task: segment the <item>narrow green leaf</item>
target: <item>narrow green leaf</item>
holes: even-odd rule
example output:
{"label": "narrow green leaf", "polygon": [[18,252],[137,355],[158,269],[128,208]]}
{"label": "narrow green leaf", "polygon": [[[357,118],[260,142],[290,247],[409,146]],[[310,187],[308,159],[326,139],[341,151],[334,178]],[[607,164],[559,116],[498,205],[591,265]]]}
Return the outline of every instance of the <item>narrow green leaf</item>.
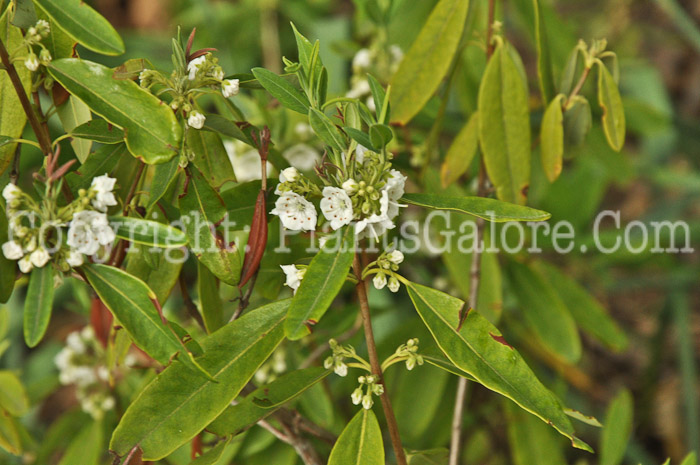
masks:
{"label": "narrow green leaf", "polygon": [[385,461],[382,433],[373,410],[361,409],[353,418],[344,429],[333,448],[329,458],[328,465],[384,465]]}
{"label": "narrow green leaf", "polygon": [[469,4],[469,0],[440,0],[431,13],[400,65],[391,82],[392,121],[406,125],[423,107],[435,92],[448,71],[461,39],[465,24]]}
{"label": "narrow green leaf", "polygon": [[144,282],[153,292],[162,306],[171,294],[186,260],[185,251],[180,248],[169,249],[165,250],[159,249],[153,250],[148,246],[136,244],[130,244],[125,271]]}
{"label": "narrow green leaf", "polygon": [[406,451],[408,461],[408,465],[447,465],[449,458],[449,450],[445,448],[437,448],[421,451]]}
{"label": "narrow green leaf", "polygon": [[161,223],[155,221],[132,217],[118,216],[109,217],[110,224],[113,228],[117,237],[136,243],[165,248],[180,247],[187,245],[187,236],[181,231],[171,226]]}
{"label": "narrow green leaf", "polygon": [[540,135],[540,146],[541,158],[544,170],[547,177],[550,182],[554,182],[560,174],[562,169],[562,162],[564,150],[564,129],[563,122],[562,103],[567,97],[562,94],[558,94],[549,104],[544,114],[541,126]]}
{"label": "narrow green leaf", "polygon": [[87,122],[76,127],[70,131],[72,137],[90,140],[105,144],[117,144],[124,141],[125,134],[123,130],[102,119],[95,119]]}
{"label": "narrow green leaf", "polygon": [[598,99],[600,107],[603,111],[602,120],[603,127],[608,143],[613,150],[620,151],[624,145],[625,135],[625,117],[624,110],[618,87],[613,77],[602,62],[598,64]]}
{"label": "narrow green leaf", "polygon": [[[92,116],[88,106],[75,96],[71,96],[64,104],[57,107],[56,111],[66,133],[71,133],[77,127],[91,120]],[[92,145],[91,141],[83,139],[72,139],[71,145],[80,163],[84,163],[88,156]]]}
{"label": "narrow green leaf", "polygon": [[487,66],[481,81],[478,97],[479,125],[479,138],[487,173],[494,184],[499,199],[519,204],[526,202],[530,178],[530,126],[528,104],[527,86],[513,58],[504,44],[497,47]]}
{"label": "narrow green leaf", "polygon": [[323,142],[340,152],[344,151],[347,147],[347,143],[343,135],[330,118],[320,111],[314,108],[310,108],[308,112],[309,123],[316,134]]}
{"label": "narrow green leaf", "polygon": [[[0,252],[0,303],[4,303],[8,301],[14,289],[16,273],[16,262],[12,260],[9,260]],[[2,203],[0,203],[0,245],[8,241],[8,220],[7,215]],[[0,341],[2,338],[0,333],[0,335]]]}
{"label": "narrow green leaf", "polygon": [[[475,311],[469,311],[464,302],[441,292],[415,283],[408,283],[407,289],[417,311],[443,352],[457,367],[473,376],[480,384],[511,399],[521,407],[548,423],[563,435],[571,440],[574,447],[592,451],[588,445],[576,437],[574,430],[559,401],[536,377],[516,350],[507,344],[498,329]],[[458,330],[460,312],[468,311],[462,327]]]}
{"label": "narrow green leaf", "polygon": [[15,5],[13,17],[11,23],[18,28],[27,29],[30,27],[35,25],[37,21],[37,14],[32,0],[14,0],[14,5]]}
{"label": "narrow green leaf", "polygon": [[554,431],[534,416],[524,411],[510,401],[504,401],[507,421],[507,426],[510,449],[514,465],[567,465],[559,438]]}
{"label": "narrow green leaf", "polygon": [[367,77],[375,106],[377,117],[377,123],[382,124],[387,123],[389,119],[386,116],[381,122],[379,117],[383,107],[386,97],[386,92],[381,84],[375,77],[370,74],[367,74]]}
{"label": "narrow green leaf", "polygon": [[[21,137],[26,123],[26,116],[7,72],[0,70],[0,133],[13,139]],[[9,9],[5,9],[4,13],[0,17],[0,38],[8,50],[15,50],[22,46],[23,38],[20,29],[11,25],[8,16]],[[5,171],[12,161],[15,151],[16,143],[0,146],[0,175]],[[15,66],[26,93],[31,93],[31,72],[24,66]]]}
{"label": "narrow green leaf", "polygon": [[533,4],[535,25],[535,37],[537,52],[537,67],[541,94],[543,102],[548,102],[554,96],[554,81],[552,67],[552,63],[549,46],[547,30],[539,4],[539,0],[532,0]]}
{"label": "narrow green leaf", "polygon": [[254,142],[249,135],[242,131],[236,123],[219,115],[213,114],[207,114],[203,129],[209,131],[239,140],[249,145],[254,146]]}
{"label": "narrow green leaf", "polygon": [[155,166],[149,192],[148,203],[146,208],[147,212],[151,212],[153,208],[178,178],[178,174],[180,173],[179,157],[175,157],[167,162]]}
{"label": "narrow green leaf", "polygon": [[621,463],[625,453],[632,429],[633,411],[633,400],[630,392],[622,389],[612,401],[607,410],[604,426],[601,433],[600,456],[600,465],[617,465]]}
{"label": "narrow green leaf", "polygon": [[400,200],[404,202],[423,207],[444,210],[450,210],[468,214],[494,222],[525,221],[544,221],[550,217],[549,213],[529,207],[483,197],[454,197],[435,194],[429,194],[407,193]]}
{"label": "narrow green leaf", "polygon": [[[309,40],[298,31],[295,25],[291,23],[292,28],[295,36],[298,52],[298,58],[307,75],[309,75],[314,46]],[[319,76],[323,66],[321,60],[317,59],[314,65],[314,75]]]}
{"label": "narrow green leaf", "polygon": [[223,304],[219,292],[218,282],[216,278],[207,267],[198,261],[198,278],[197,287],[200,304],[200,308],[207,333],[213,333],[224,325]]}
{"label": "narrow green leaf", "polygon": [[48,68],[51,75],[67,90],[87,104],[92,111],[119,127],[124,129],[129,150],[134,156],[150,164],[164,163],[176,155],[182,135],[182,129],[170,107],[131,80],[114,80],[110,68],[85,60],[70,58],[53,61]]}
{"label": "narrow green leaf", "polygon": [[587,99],[580,95],[576,95],[568,105],[568,108],[565,113],[563,122],[564,126],[564,134],[567,145],[578,146],[583,143],[592,126],[592,117],[590,105]]}
{"label": "narrow green leaf", "polygon": [[352,139],[364,147],[369,149],[373,151],[379,151],[373,145],[368,135],[360,130],[350,127],[344,127],[343,129],[346,134]]}
{"label": "narrow green leaf", "polygon": [[690,452],[684,459],[681,463],[680,465],[697,465],[697,457],[695,452]]}
{"label": "narrow green leaf", "polygon": [[46,13],[69,35],[81,44],[92,51],[106,55],[119,55],[125,52],[124,44],[118,33],[107,20],[82,0],[35,0]]}
{"label": "narrow green leaf", "polygon": [[99,465],[104,448],[103,439],[103,427],[100,421],[95,421],[85,426],[71,442],[58,465]]}
{"label": "narrow green leaf", "polygon": [[550,283],[546,281],[528,266],[515,261],[510,261],[507,268],[513,290],[517,298],[527,326],[535,333],[544,346],[570,363],[575,363],[581,358],[581,344],[576,325],[568,309]]}
{"label": "narrow green leaf", "polygon": [[307,98],[291,84],[283,78],[272,72],[263,68],[254,68],[252,71],[256,78],[264,88],[284,106],[292,110],[307,115],[309,108],[309,103]]}
{"label": "narrow green leaf", "polygon": [[204,453],[191,462],[190,465],[215,465],[217,464],[227,446],[231,443],[232,438],[230,437],[226,439],[219,441],[215,446],[208,450]]}
{"label": "narrow green leaf", "polygon": [[478,150],[479,125],[478,120],[478,112],[473,112],[468,121],[454,139],[447,153],[441,168],[441,180],[443,187],[447,187],[461,177],[467,170],[471,164]]}
{"label": "narrow green leaf", "polygon": [[193,162],[207,180],[211,186],[217,189],[227,182],[236,180],[232,165],[229,159],[228,154],[219,135],[214,132],[190,129],[187,135],[187,145],[194,152],[195,156]]}
{"label": "narrow green leaf", "polygon": [[189,176],[185,191],[179,199],[179,203],[186,234],[191,248],[196,257],[211,270],[213,274],[227,284],[235,285],[239,282],[241,267],[241,260],[235,244],[227,244],[219,232],[211,230],[225,218],[227,213],[221,198],[194,166],[188,166],[187,171]]}
{"label": "narrow green leaf", "polygon": [[96,151],[88,156],[87,160],[78,170],[71,172],[66,175],[66,181],[73,192],[77,193],[79,189],[89,189],[93,178],[105,174],[111,173],[121,158],[128,155],[128,150],[125,143],[121,143],[116,145],[109,145],[101,147]]}
{"label": "narrow green leaf", "polygon": [[603,426],[595,417],[589,415],[585,415],[578,411],[568,408],[564,408],[564,412],[570,417],[578,420],[589,425],[599,428]]}
{"label": "narrow green leaf", "polygon": [[175,354],[179,354],[178,360],[187,366],[189,370],[196,371],[194,375],[200,377],[207,372],[200,367],[186,348],[167,323],[162,320],[154,301],[156,297],[152,290],[141,280],[117,268],[99,264],[94,264],[82,268],[90,284],[103,302],[129,334],[134,342],[138,346],[154,359],[163,365],[168,365]]}
{"label": "narrow green leaf", "polygon": [[624,332],[601,305],[593,298],[589,292],[574,280],[552,266],[543,262],[537,262],[535,267],[551,285],[565,304],[581,329],[616,351],[624,350],[627,346],[628,340]]}
{"label": "narrow green leaf", "polygon": [[174,362],[144,389],[135,401],[130,405],[113,434],[109,448],[122,457],[135,446],[142,448],[144,460],[155,461],[166,456],[199,433],[215,418],[223,412],[285,336],[282,325],[290,300],[282,300],[262,307],[246,314],[201,341],[204,354],[196,360],[213,376],[215,381],[210,381],[195,375],[178,361]]}
{"label": "narrow green leaf", "polygon": [[373,124],[369,129],[370,139],[372,143],[372,146],[377,147],[384,148],[392,140],[394,136],[392,130],[388,125],[382,124]]}
{"label": "narrow green leaf", "polygon": [[309,265],[300,286],[291,302],[285,328],[286,336],[292,340],[297,340],[309,334],[308,324],[312,325],[317,323],[325,313],[340,290],[345,281],[354,257],[353,244],[354,231],[352,227],[346,227],[342,236],[336,236],[332,239],[318,252]]}
{"label": "narrow green leaf", "polygon": [[14,416],[21,416],[25,414],[29,408],[29,401],[24,387],[15,373],[4,370],[0,372],[0,407]]}
{"label": "narrow green leaf", "polygon": [[35,347],[42,339],[47,329],[51,317],[54,294],[54,270],[51,264],[48,264],[41,268],[34,268],[31,273],[29,279],[29,283],[24,308],[24,336],[26,344],[30,347]]}

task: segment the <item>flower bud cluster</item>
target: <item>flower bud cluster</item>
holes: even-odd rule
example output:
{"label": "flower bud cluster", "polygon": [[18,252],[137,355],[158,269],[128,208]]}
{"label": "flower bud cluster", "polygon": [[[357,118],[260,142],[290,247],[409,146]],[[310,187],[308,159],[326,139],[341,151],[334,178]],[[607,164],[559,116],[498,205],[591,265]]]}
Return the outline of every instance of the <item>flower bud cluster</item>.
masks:
{"label": "flower bud cluster", "polygon": [[391,250],[393,251],[383,253],[375,262],[376,268],[376,273],[373,279],[373,283],[376,289],[381,290],[386,286],[392,292],[397,293],[400,287],[400,283],[396,275],[400,265],[404,259],[404,254],[398,250]]}
{"label": "flower bud cluster", "polygon": [[376,375],[367,375],[358,377],[358,382],[360,385],[352,392],[351,399],[354,405],[362,404],[363,408],[367,410],[371,409],[374,403],[372,395],[381,396],[384,392],[384,386],[379,381],[379,377]]}
{"label": "flower bud cluster", "polygon": [[[49,51],[41,42],[45,38],[50,34],[50,25],[46,20],[40,19],[35,25],[28,28],[24,38],[24,45],[26,48],[28,53],[24,60],[25,66],[31,71],[37,71],[40,65],[46,65],[53,59]],[[38,56],[38,58],[33,47],[34,45],[38,45],[41,49]]]}
{"label": "flower bud cluster", "polygon": [[324,368],[329,369],[333,369],[336,374],[342,377],[346,376],[348,372],[348,365],[343,361],[347,358],[351,358],[360,360],[363,362],[365,361],[357,356],[355,349],[351,346],[343,346],[334,339],[329,340],[329,345],[332,351],[332,355],[328,357],[324,360]]}

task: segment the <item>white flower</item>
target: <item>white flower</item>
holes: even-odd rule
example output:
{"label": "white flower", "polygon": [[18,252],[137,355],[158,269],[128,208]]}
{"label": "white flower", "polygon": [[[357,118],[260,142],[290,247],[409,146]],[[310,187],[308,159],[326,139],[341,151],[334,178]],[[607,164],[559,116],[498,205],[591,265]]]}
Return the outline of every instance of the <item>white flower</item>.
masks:
{"label": "white flower", "polygon": [[30,254],[30,259],[34,267],[40,268],[46,265],[51,258],[48,252],[42,247],[38,247],[38,248]]}
{"label": "white flower", "polygon": [[47,35],[50,31],[50,24],[45,20],[41,19],[39,20],[38,20],[35,26],[35,31],[36,33],[40,33],[42,35]]}
{"label": "white flower", "polygon": [[39,67],[40,63],[35,53],[30,53],[25,61],[25,66],[31,71],[36,71]]}
{"label": "white flower", "polygon": [[70,333],[66,339],[66,346],[76,354],[81,354],[85,353],[86,349],[85,343],[81,337],[79,332],[75,331],[75,332]]}
{"label": "white flower", "polygon": [[189,113],[187,124],[191,127],[197,129],[201,129],[206,119],[204,115],[195,110]]}
{"label": "white flower", "polygon": [[363,396],[362,401],[362,405],[364,409],[368,410],[372,408],[373,404],[373,400],[371,394],[367,394]]}
{"label": "white flower", "polygon": [[239,79],[230,79],[222,82],[222,93],[225,98],[228,98],[237,95],[239,92],[240,87],[239,86],[240,82]]}
{"label": "white flower", "polygon": [[298,289],[307,269],[305,268],[299,269],[294,265],[281,265],[281,267],[286,276],[286,280],[285,284],[292,289],[296,293],[297,288]]}
{"label": "white flower", "polygon": [[398,171],[393,168],[390,172],[390,176],[382,190],[387,192],[389,201],[388,203],[387,216],[392,220],[398,213],[400,207],[404,207],[406,205],[399,204],[398,201],[404,194],[404,190],[405,182],[407,178]]}
{"label": "white flower", "polygon": [[352,194],[358,191],[359,186],[357,182],[353,179],[351,178],[343,182],[342,187],[348,194]]}
{"label": "white flower", "polygon": [[201,56],[189,62],[187,69],[189,74],[188,76],[189,80],[194,80],[201,64],[203,64],[206,60],[206,56]]}
{"label": "white flower", "polygon": [[279,179],[280,183],[287,182],[293,182],[297,180],[300,176],[299,172],[296,168],[292,167],[288,167],[280,172]]}
{"label": "white flower", "polygon": [[402,263],[404,259],[404,255],[401,251],[397,250],[394,250],[386,254],[386,258],[392,263],[398,265]]}
{"label": "white flower", "polygon": [[73,351],[66,347],[65,346],[54,358],[54,362],[57,367],[60,371],[64,371],[68,369],[73,355]]}
{"label": "white flower", "polygon": [[10,183],[5,186],[2,192],[2,196],[6,201],[8,203],[16,199],[20,198],[22,193],[21,189],[14,184]]}
{"label": "white flower", "polygon": [[364,96],[370,94],[371,90],[369,83],[367,79],[363,79],[356,82],[351,89],[346,95],[347,97],[352,98],[359,98]]}
{"label": "white flower", "polygon": [[385,274],[383,273],[377,273],[373,279],[373,283],[376,289],[380,290],[385,287],[387,283],[387,279]]}
{"label": "white flower", "polygon": [[40,62],[45,63],[43,64],[49,63],[52,59],[52,57],[50,53],[47,49],[43,49],[40,53],[39,58]]}
{"label": "white flower", "polygon": [[99,366],[97,369],[97,376],[100,380],[104,381],[108,381],[109,379],[109,370],[104,366]]}
{"label": "white flower", "polygon": [[118,204],[112,191],[113,191],[116,179],[112,178],[106,174],[92,179],[91,188],[96,194],[95,198],[92,201],[92,205],[98,210],[105,212],[109,206],[113,206]]}
{"label": "white flower", "polygon": [[26,274],[30,273],[33,267],[29,254],[24,256],[18,261],[18,265],[21,272]]}
{"label": "white flower", "polygon": [[14,241],[8,241],[2,245],[2,250],[5,257],[9,260],[17,260],[23,257],[23,253],[22,246],[18,242]]}
{"label": "white flower", "polygon": [[68,265],[75,268],[80,266],[84,263],[84,259],[83,254],[77,251],[78,250],[71,249],[66,257],[66,261]]}
{"label": "white flower", "polygon": [[282,154],[285,159],[292,165],[304,171],[312,170],[320,158],[318,151],[308,145],[303,143],[299,143],[288,148]]}
{"label": "white flower", "polygon": [[334,366],[334,372],[338,375],[342,377],[346,376],[348,372],[348,368],[346,364],[340,359],[336,359]]}
{"label": "white flower", "polygon": [[355,406],[360,404],[362,400],[363,394],[361,387],[357,387],[353,392],[351,396],[352,402]]}
{"label": "white flower", "polygon": [[109,396],[110,397],[107,397],[102,401],[101,406],[102,410],[111,410],[115,405],[115,401],[113,397]]}
{"label": "white flower", "polygon": [[346,191],[337,187],[326,186],[322,193],[323,197],[320,203],[321,210],[325,218],[330,221],[331,229],[336,230],[345,225],[349,224],[353,218],[353,212],[352,203]]}
{"label": "white flower", "polygon": [[394,293],[398,292],[399,288],[400,288],[400,284],[397,278],[395,277],[391,277],[388,282],[388,286],[387,286],[390,291]]}
{"label": "white flower", "polygon": [[101,245],[109,245],[115,240],[115,234],[108,222],[107,216],[103,213],[88,210],[84,210],[74,215],[69,227],[67,244],[78,252],[89,256],[95,254]]}
{"label": "white flower", "polygon": [[358,51],[353,58],[352,65],[353,69],[360,71],[369,68],[371,65],[371,54],[369,49],[363,48]]}
{"label": "white flower", "polygon": [[355,150],[355,157],[356,161],[360,164],[364,164],[364,157],[365,153],[369,150],[367,148],[363,146],[358,144]]}
{"label": "white flower", "polygon": [[277,200],[275,204],[275,208],[269,213],[278,215],[284,227],[290,230],[315,230],[317,218],[317,213],[313,204],[300,195],[293,192],[284,192]]}

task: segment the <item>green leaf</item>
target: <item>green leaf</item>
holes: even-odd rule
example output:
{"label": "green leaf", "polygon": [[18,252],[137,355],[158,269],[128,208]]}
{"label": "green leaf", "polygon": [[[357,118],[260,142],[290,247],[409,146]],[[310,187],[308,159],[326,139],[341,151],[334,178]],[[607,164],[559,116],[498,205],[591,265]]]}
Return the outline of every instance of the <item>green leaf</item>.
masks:
{"label": "green leaf", "polygon": [[505,401],[505,405],[509,443],[514,465],[567,465],[559,439],[552,429],[532,415],[524,411],[509,401]]}
{"label": "green leaf", "polygon": [[21,416],[25,414],[29,408],[29,401],[24,387],[18,377],[13,372],[4,370],[0,372],[0,407],[14,416]]}
{"label": "green leaf", "polygon": [[697,464],[697,460],[696,453],[694,452],[690,452],[684,459],[681,463],[680,465],[695,465]]}
{"label": "green leaf", "polygon": [[70,131],[72,137],[90,140],[105,144],[117,144],[123,142],[125,136],[123,130],[102,119],[95,119],[87,122],[76,127]]}
{"label": "green leaf", "polygon": [[124,44],[118,33],[106,19],[84,2],[80,0],[35,0],[39,5],[49,16],[54,24],[58,25],[69,35],[81,44],[92,51],[106,55],[119,55],[125,52]]}
{"label": "green leaf", "polygon": [[[8,301],[14,289],[16,273],[16,261],[7,259],[4,254],[0,253],[0,303],[4,303]],[[3,244],[8,241],[8,229],[7,214],[1,202],[0,205],[0,244]],[[2,340],[2,336],[0,333],[0,340]]]}
{"label": "green leaf", "polygon": [[384,148],[393,138],[393,133],[391,129],[388,125],[382,124],[373,124],[369,129],[370,138],[373,147]]}
{"label": "green leaf", "polygon": [[[7,72],[0,70],[0,134],[13,138],[21,138],[26,122],[26,116]],[[0,17],[0,38],[8,50],[18,49],[23,44],[23,37],[19,29],[11,25],[8,19],[8,8]],[[0,147],[0,175],[5,171],[12,161],[17,144],[14,143]],[[31,93],[31,72],[24,66],[15,66],[26,93]]]}
{"label": "green leaf", "polygon": [[286,336],[292,340],[297,340],[309,334],[308,324],[316,324],[325,313],[340,290],[345,281],[354,257],[353,245],[354,229],[346,226],[342,236],[335,236],[318,252],[309,265],[298,289],[291,302],[285,328]]}
{"label": "green leaf", "polygon": [[121,158],[129,154],[125,143],[121,143],[116,145],[109,145],[101,147],[95,152],[89,155],[86,161],[78,170],[71,172],[66,175],[66,181],[71,189],[75,194],[80,189],[88,189],[91,185],[93,177],[111,173]]}
{"label": "green leaf", "polygon": [[29,279],[29,283],[24,308],[24,336],[26,344],[31,348],[36,346],[42,339],[47,329],[51,316],[54,293],[54,270],[51,264],[48,264],[41,268],[34,268],[31,273]]}
{"label": "green leaf", "polygon": [[135,446],[139,446],[143,452],[143,459],[151,461],[159,460],[190,440],[226,409],[284,337],[282,325],[290,300],[282,300],[262,307],[246,314],[201,341],[204,354],[196,360],[212,375],[215,381],[210,381],[195,375],[178,361],[174,362],[144,389],[135,401],[130,405],[113,434],[109,448],[121,456],[126,454]]}
{"label": "green leaf", "polygon": [[422,451],[407,451],[408,465],[447,465],[449,458],[449,450],[444,448],[436,448]]}
{"label": "green leaf", "polygon": [[235,244],[226,244],[218,230],[213,233],[211,228],[219,224],[226,217],[227,213],[221,198],[194,166],[189,166],[187,170],[189,177],[184,192],[179,201],[182,216],[188,215],[188,219],[182,218],[190,246],[196,257],[216,276],[224,282],[231,285],[235,285],[239,282],[241,267],[241,260]]}
{"label": "green leaf", "polygon": [[[380,120],[381,112],[383,108],[384,103],[386,99],[386,92],[381,84],[375,77],[370,74],[366,74],[375,106],[377,117],[378,115],[377,122],[382,125],[388,121],[388,118],[385,114],[385,118]],[[388,107],[387,110],[388,113]]]}
{"label": "green leaf", "polygon": [[251,70],[256,78],[264,88],[284,106],[292,110],[307,115],[309,108],[309,103],[307,98],[291,84],[283,78],[272,72],[263,68],[255,68]]}
{"label": "green leaf", "polygon": [[103,439],[103,428],[102,423],[98,421],[94,421],[85,426],[71,442],[58,465],[99,465],[104,448]]}
{"label": "green leaf", "polygon": [[254,146],[254,142],[246,133],[242,131],[236,123],[221,116],[216,114],[207,114],[205,122],[202,129],[213,132],[239,140],[249,145]]}
{"label": "green leaf", "polygon": [[471,164],[478,150],[478,112],[473,112],[468,121],[454,139],[447,153],[441,168],[441,180],[443,187],[447,187],[461,177],[467,170]]}
{"label": "green leaf", "polygon": [[360,130],[350,127],[344,127],[343,129],[348,136],[355,141],[364,147],[373,151],[379,151],[373,145],[368,135]]}
{"label": "green leaf", "polygon": [[[298,59],[308,76],[309,74],[313,53],[314,45],[304,36],[298,31],[295,25],[291,23],[292,28],[295,36],[298,52]],[[323,65],[318,57],[314,65],[314,75],[319,76]]]}
{"label": "green leaf", "polygon": [[200,304],[200,308],[207,333],[213,333],[224,325],[223,304],[219,292],[218,282],[216,278],[207,267],[198,261],[198,277],[197,288]]}
{"label": "green leaf", "polygon": [[529,207],[483,197],[454,197],[435,194],[429,194],[407,193],[400,200],[404,202],[423,207],[444,210],[450,210],[468,214],[494,222],[525,221],[543,221],[550,217],[549,213]]}
{"label": "green leaf", "polygon": [[537,49],[537,67],[541,94],[543,102],[548,102],[554,94],[554,81],[552,67],[552,63],[549,46],[547,30],[541,10],[539,6],[539,0],[532,0],[533,4],[535,25],[535,38]]}
{"label": "green leaf", "polygon": [[229,159],[228,154],[219,135],[214,132],[190,129],[187,134],[187,145],[194,152],[195,156],[193,162],[212,187],[219,188],[226,182],[236,180],[232,165]]}
{"label": "green leaf", "polygon": [[193,375],[201,377],[208,373],[196,363],[192,355],[168,325],[161,317],[155,305],[156,297],[152,290],[141,280],[117,268],[99,264],[93,264],[82,268],[90,284],[105,305],[129,334],[133,341],[150,356],[163,365],[168,365],[175,354],[180,354],[178,360],[187,366],[189,370],[200,372]]}
{"label": "green leaf", "polygon": [[[573,446],[592,452],[588,445],[575,436],[574,430],[559,401],[552,392],[542,385],[517,351],[505,343],[500,331],[477,312],[466,309],[464,302],[441,292],[415,283],[408,283],[407,289],[417,311],[441,349],[454,365],[469,373],[482,385],[513,400],[521,407],[548,423],[563,435],[571,439]],[[462,327],[458,330],[460,311],[468,311]]]}
{"label": "green leaf", "polygon": [[[91,120],[92,116],[89,107],[75,96],[71,96],[64,104],[57,107],[56,111],[66,133],[71,133],[77,127]],[[79,139],[72,139],[71,145],[80,163],[84,163],[90,152],[92,144],[89,140]]]}
{"label": "green leaf", "polygon": [[541,158],[544,170],[547,177],[550,182],[554,182],[560,174],[562,169],[562,162],[564,150],[564,129],[563,122],[562,103],[567,97],[562,94],[558,94],[549,104],[544,114],[541,126],[540,135],[540,146]]}
{"label": "green leaf", "polygon": [[384,465],[385,461],[381,429],[372,410],[361,409],[353,418],[344,429],[333,448],[329,458],[328,465]]}
{"label": "green leaf", "polygon": [[406,125],[423,107],[435,92],[448,71],[461,39],[465,24],[469,5],[469,0],[440,0],[431,13],[393,77],[391,84],[392,121]]}
{"label": "green leaf", "polygon": [[589,292],[574,280],[552,266],[543,262],[537,262],[535,266],[537,271],[541,273],[546,281],[550,283],[553,288],[567,307],[581,329],[616,351],[622,351],[627,347],[628,339],[624,332],[601,305]]}
{"label": "green leaf", "polygon": [[134,156],[150,164],[164,163],[176,155],[182,135],[182,129],[170,107],[131,80],[114,80],[110,68],[85,60],[69,58],[53,61],[48,68],[51,75],[67,90],[87,104],[91,110],[113,124],[124,129],[129,150]]}
{"label": "green leaf", "polygon": [[22,451],[22,443],[18,426],[16,420],[8,413],[1,409],[0,410],[0,448],[5,450],[14,455],[20,455]]}
{"label": "green leaf", "polygon": [[609,406],[606,413],[605,423],[601,433],[600,456],[600,465],[617,465],[621,463],[623,458],[632,429],[633,411],[633,400],[629,391],[624,389],[618,393]]}
{"label": "green leaf", "polygon": [[189,464],[191,465],[216,465],[221,457],[223,453],[226,448],[230,443],[232,438],[230,437],[223,440],[218,441],[216,445],[198,457]]}
{"label": "green leaf", "polygon": [[512,288],[518,300],[526,324],[537,336],[544,346],[570,363],[575,363],[581,358],[581,344],[576,325],[568,309],[551,284],[545,280],[528,266],[515,261],[510,261],[507,268]]}
{"label": "green leaf", "polygon": [[314,108],[310,108],[308,112],[309,123],[318,137],[326,144],[340,152],[344,151],[347,147],[347,143],[344,136],[330,118],[320,111]]}
{"label": "green leaf", "polygon": [[525,204],[530,180],[530,126],[528,104],[527,86],[513,58],[504,44],[497,47],[487,66],[482,79],[478,95],[479,129],[480,144],[487,172],[495,187],[499,199],[519,204]]}
{"label": "green leaf", "polygon": [[13,17],[11,23],[18,28],[27,29],[30,27],[35,25],[37,21],[37,15],[32,0],[14,0],[14,5],[15,5]]}
{"label": "green leaf", "polygon": [[187,245],[187,236],[181,231],[171,226],[154,221],[139,218],[122,216],[109,216],[110,224],[114,230],[117,237],[128,240],[129,242],[142,244],[164,248],[181,247]]}
{"label": "green leaf", "polygon": [[625,117],[624,110],[618,87],[613,77],[601,61],[598,66],[598,101],[600,106],[603,111],[602,120],[603,127],[608,143],[613,150],[620,151],[624,145],[625,135]]}
{"label": "green leaf", "polygon": [[150,247],[131,243],[127,257],[126,272],[144,282],[158,298],[158,302],[163,305],[171,294],[186,260],[185,252],[182,248],[177,248],[164,250],[160,249],[152,250]]}
{"label": "green leaf", "polygon": [[154,171],[149,192],[148,204],[146,208],[147,212],[151,212],[153,207],[165,194],[171,186],[173,182],[177,179],[180,172],[179,161],[179,157],[175,157],[168,162],[154,166]]}
{"label": "green leaf", "polygon": [[590,105],[587,99],[580,95],[576,95],[569,104],[564,115],[564,133],[567,144],[574,146],[581,145],[584,141],[592,126],[592,118]]}

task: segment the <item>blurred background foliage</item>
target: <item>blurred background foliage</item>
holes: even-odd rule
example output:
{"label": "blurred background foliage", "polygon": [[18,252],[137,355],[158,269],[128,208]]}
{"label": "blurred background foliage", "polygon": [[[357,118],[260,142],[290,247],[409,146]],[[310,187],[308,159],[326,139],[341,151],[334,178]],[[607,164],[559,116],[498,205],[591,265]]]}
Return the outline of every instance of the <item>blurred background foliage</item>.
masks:
{"label": "blurred background foliage", "polygon": [[[596,213],[605,209],[621,210],[623,226],[631,221],[686,220],[690,226],[695,254],[617,253],[578,252],[562,256],[548,249],[546,259],[591,292],[603,305],[625,334],[606,342],[583,333],[581,361],[570,363],[550,354],[523,326],[510,279],[496,271],[496,288],[490,315],[544,381],[571,406],[607,423],[603,431],[583,424],[581,435],[603,454],[595,457],[571,448],[547,426],[480,387],[470,383],[463,455],[465,464],[660,464],[668,457],[679,464],[690,450],[700,451],[698,360],[700,356],[700,163],[700,7],[696,2],[671,0],[541,1],[557,77],[577,41],[604,37],[619,59],[619,79],[627,120],[627,142],[620,154],[609,149],[598,122],[581,146],[568,145],[562,177],[550,185],[535,154],[529,204],[552,213],[552,221],[567,220],[573,224],[580,242],[592,244],[592,226]],[[434,4],[435,0],[396,0],[388,26],[378,33],[361,1],[341,0],[94,0],[89,2],[116,26],[126,43],[127,56],[96,58],[83,49],[80,55],[115,67],[129,58],[148,57],[157,69],[170,69],[170,40],[179,24],[185,32],[197,27],[195,48],[216,47],[221,66],[230,73],[246,73],[256,65],[280,72],[282,55],[295,58],[296,48],[290,21],[311,40],[319,39],[332,95],[342,95],[351,89],[352,61],[357,52],[379,40],[407,51]],[[68,333],[85,325],[92,299],[85,287],[73,279],[58,290],[52,323],[46,341],[30,352],[21,341],[22,291],[0,309],[0,368],[20,370],[32,410],[23,420],[37,454],[25,463],[52,464],[80,432],[88,416],[76,409],[73,391],[60,385],[53,360]],[[439,164],[454,137],[476,105],[478,85],[484,69],[485,1],[472,0],[467,40],[452,87],[439,91],[450,93],[441,132],[434,141],[427,136],[441,104],[433,98],[402,137],[412,145],[395,161],[408,171],[417,166],[424,170],[413,182],[440,191]],[[406,445],[414,450],[448,444],[456,378],[428,365],[410,372],[395,369],[386,376]],[[419,336],[427,349],[431,339],[403,295],[392,300],[386,293],[373,292],[370,297],[376,313],[376,333],[380,353],[388,353],[410,337]],[[504,33],[522,56],[531,92],[531,114],[536,128],[543,111],[537,87],[531,0],[497,2]],[[333,377],[328,384],[319,384],[301,398],[299,408],[314,421],[338,434],[351,414],[350,403],[331,400],[351,391],[355,381]],[[295,451],[257,427],[238,440],[220,463],[263,464],[299,464]],[[410,278],[464,296],[458,276],[461,263],[423,253],[423,258],[411,260]],[[266,98],[260,91],[258,99],[242,96],[238,102],[254,124],[270,124],[276,145],[293,145],[294,116],[276,107],[258,104]],[[315,330],[319,340],[352,328],[357,312],[337,307]],[[263,263],[260,298],[273,298],[282,286],[282,277],[272,260]],[[140,389],[153,376],[148,374],[118,385],[125,396]],[[295,352],[290,349],[280,357],[296,367],[314,347]],[[176,465],[189,463],[189,450],[184,448],[162,462]],[[168,311],[184,314],[179,294],[169,300]],[[111,427],[89,440],[105,449]],[[469,188],[476,171],[474,166],[454,189]],[[595,86],[589,82],[582,92],[594,101]],[[1,452],[0,463],[23,463]],[[28,167],[37,160],[25,155],[21,161]],[[622,437],[623,445],[608,444],[615,436]],[[594,121],[599,121],[599,109],[593,104]],[[113,411],[103,422],[114,425]],[[624,437],[628,428],[631,436],[625,448]],[[185,267],[195,277],[193,262]],[[359,347],[359,334],[349,339]]]}

